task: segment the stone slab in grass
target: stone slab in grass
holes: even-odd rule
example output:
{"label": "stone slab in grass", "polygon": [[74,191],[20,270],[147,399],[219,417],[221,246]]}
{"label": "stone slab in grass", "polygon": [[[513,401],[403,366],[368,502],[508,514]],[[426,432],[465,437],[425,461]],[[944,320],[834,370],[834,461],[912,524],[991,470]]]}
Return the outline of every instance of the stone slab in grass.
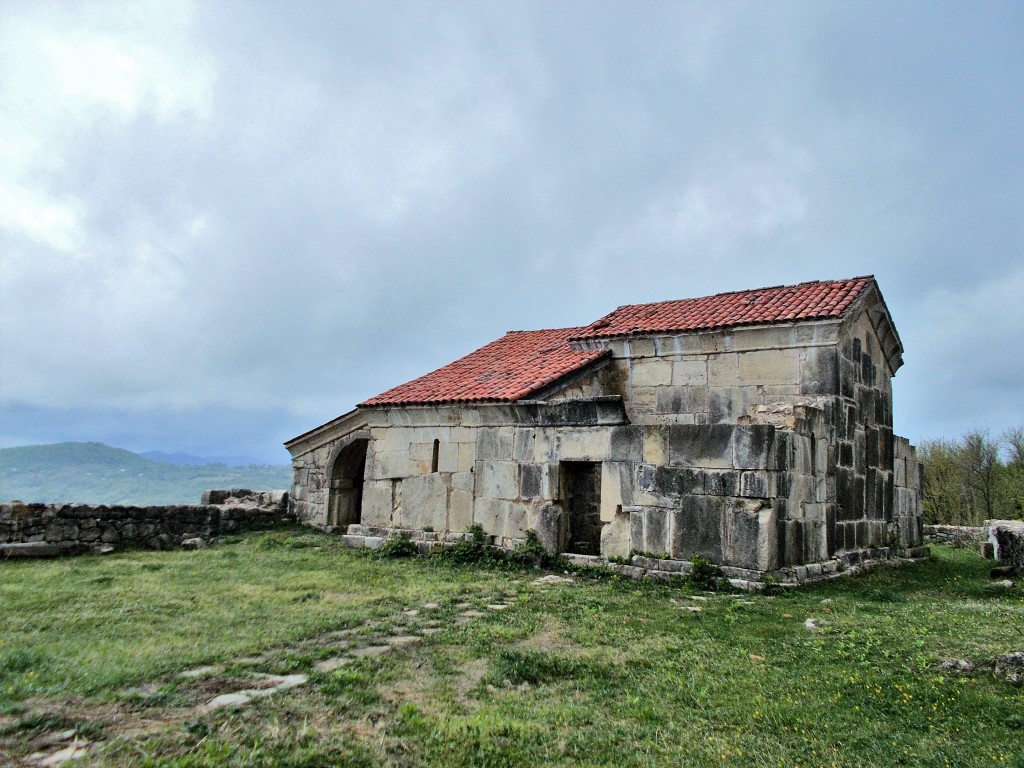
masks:
{"label": "stone slab in grass", "polygon": [[354,649],[350,652],[352,656],[360,658],[373,657],[377,657],[382,656],[388,653],[392,650],[392,646],[388,645],[379,645],[377,646],[368,646]]}
{"label": "stone slab in grass", "polygon": [[350,657],[333,657],[321,661],[314,664],[314,670],[318,672],[325,673],[331,672],[343,666],[350,664],[354,660]]}
{"label": "stone slab in grass", "polygon": [[222,666],[206,665],[187,670],[178,673],[178,677],[190,679],[205,677],[221,673],[223,670]]}
{"label": "stone slab in grass", "polygon": [[397,647],[411,645],[420,642],[423,638],[413,635],[398,635],[386,639],[385,642],[392,647]]}

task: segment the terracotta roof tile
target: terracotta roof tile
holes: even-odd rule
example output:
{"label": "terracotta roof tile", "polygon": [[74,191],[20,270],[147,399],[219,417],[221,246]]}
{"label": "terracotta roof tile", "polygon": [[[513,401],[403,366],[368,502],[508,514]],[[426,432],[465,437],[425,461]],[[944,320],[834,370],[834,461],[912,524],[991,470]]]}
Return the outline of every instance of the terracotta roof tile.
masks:
{"label": "terracotta roof tile", "polygon": [[403,405],[466,402],[510,402],[524,398],[562,377],[610,354],[608,350],[576,351],[569,346],[568,339],[584,329],[578,327],[532,331],[511,331],[501,338],[444,367],[367,400],[359,406]]}
{"label": "terracotta roof tile", "polygon": [[574,339],[588,339],[716,329],[739,326],[839,317],[874,279],[870,275],[846,280],[814,282],[718,294],[707,297],[622,306],[583,329]]}
{"label": "terracotta roof tile", "polygon": [[561,378],[611,354],[607,349],[575,350],[569,340],[598,339],[619,336],[658,334],[839,317],[874,280],[870,275],[846,280],[814,282],[726,293],[706,297],[624,306],[585,327],[531,331],[511,331],[501,338],[444,367],[364,401],[359,407],[472,402],[511,402],[523,399]]}

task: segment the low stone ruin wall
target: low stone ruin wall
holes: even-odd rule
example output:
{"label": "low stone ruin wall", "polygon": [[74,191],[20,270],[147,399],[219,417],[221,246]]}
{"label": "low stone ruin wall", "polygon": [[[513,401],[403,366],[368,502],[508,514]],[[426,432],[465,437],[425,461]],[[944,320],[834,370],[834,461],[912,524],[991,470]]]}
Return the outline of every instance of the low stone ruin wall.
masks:
{"label": "low stone ruin wall", "polygon": [[1024,521],[996,520],[987,520],[983,529],[984,542],[992,546],[994,558],[1004,564],[1014,566],[1024,573]]}
{"label": "low stone ruin wall", "polygon": [[948,544],[960,546],[974,546],[981,542],[984,538],[983,528],[970,526],[938,525],[927,525],[923,526],[924,534],[924,539],[929,542]]}
{"label": "low stone ruin wall", "polygon": [[986,520],[982,526],[924,525],[924,535],[926,541],[976,549],[984,556],[1024,570],[1024,521],[1000,520]]}
{"label": "low stone ruin wall", "polygon": [[243,488],[228,491],[207,491],[200,505],[149,506],[145,507],[72,504],[24,504],[16,501],[0,505],[0,559],[23,557],[45,557],[110,551],[116,546],[138,546],[160,549],[176,548],[192,539],[204,539],[292,519],[288,512],[287,491],[255,492]]}

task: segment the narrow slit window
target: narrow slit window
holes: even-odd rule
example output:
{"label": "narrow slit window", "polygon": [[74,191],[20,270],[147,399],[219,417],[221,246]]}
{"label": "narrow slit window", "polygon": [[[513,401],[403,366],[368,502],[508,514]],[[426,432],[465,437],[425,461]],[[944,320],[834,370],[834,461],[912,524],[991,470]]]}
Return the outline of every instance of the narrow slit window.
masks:
{"label": "narrow slit window", "polygon": [[439,465],[439,454],[440,442],[438,438],[433,441],[431,467],[431,472],[437,472]]}

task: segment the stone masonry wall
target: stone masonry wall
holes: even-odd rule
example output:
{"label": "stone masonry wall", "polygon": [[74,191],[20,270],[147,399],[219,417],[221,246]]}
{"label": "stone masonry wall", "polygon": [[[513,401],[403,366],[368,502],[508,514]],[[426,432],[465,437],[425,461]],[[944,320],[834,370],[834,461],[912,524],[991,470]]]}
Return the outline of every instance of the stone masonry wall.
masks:
{"label": "stone masonry wall", "polygon": [[219,503],[210,504],[138,507],[73,504],[25,504],[13,502],[0,505],[0,558],[26,556],[52,556],[85,552],[103,545],[132,545],[165,549],[177,546],[185,539],[194,537],[207,538],[221,534],[237,532],[253,526],[287,519],[287,492],[280,491],[240,496],[228,491],[209,491]]}
{"label": "stone masonry wall", "polygon": [[683,560],[698,556],[720,564],[760,571],[771,571],[784,566],[824,560],[832,555],[829,524],[834,517],[834,503],[827,480],[827,444],[814,436],[826,430],[820,411],[803,409],[797,429],[780,429],[771,424],[691,426],[678,424],[667,429],[668,457],[661,465],[641,463],[637,468],[636,487],[629,511],[633,549],[659,556]]}
{"label": "stone masonry wall", "polygon": [[[740,423],[748,417],[753,406],[795,401],[814,402],[815,397],[836,395],[836,347],[840,325],[837,321],[820,321],[790,325],[731,329],[664,336],[636,337],[581,343],[587,347],[609,347],[612,351],[612,366],[595,374],[609,387],[608,393],[624,397],[630,422],[638,424],[699,424]],[[553,392],[550,397],[562,398],[562,392]]]}
{"label": "stone masonry wall", "polygon": [[924,468],[917,459],[915,447],[905,438],[894,435],[893,441],[894,449],[893,476],[894,493],[893,506],[893,519],[898,529],[898,544],[902,547],[920,547],[924,541],[922,481]]}
{"label": "stone masonry wall", "polygon": [[[463,531],[477,523],[500,544],[512,544],[532,529],[553,549],[563,549],[560,461],[605,461],[604,471],[611,471],[614,462],[640,458],[640,430],[625,424],[621,401],[606,402],[602,412],[582,407],[586,401],[539,405],[536,419],[510,408],[479,414],[471,407],[460,408],[461,425],[418,426],[393,423],[371,427],[373,454],[366,467],[361,523],[372,527],[439,531]],[[433,441],[438,440],[437,470],[432,470]],[[471,423],[486,419],[486,424]]]}
{"label": "stone masonry wall", "polygon": [[[369,410],[362,412],[354,429],[293,458],[294,478],[292,507],[300,521],[325,527],[332,463],[339,450],[356,439],[368,441],[360,523],[367,526],[408,530],[463,531],[476,522],[500,543],[510,543],[522,538],[526,529],[534,529],[549,539],[552,547],[560,547],[558,527],[561,494],[559,462],[573,460],[612,462],[641,457],[640,429],[626,426],[623,405],[620,398],[603,397],[554,403],[532,402],[507,406],[477,405]],[[437,470],[432,469],[435,440],[437,444]],[[604,471],[619,471],[609,464]]]}
{"label": "stone masonry wall", "polygon": [[[921,543],[920,522],[910,525],[907,518],[920,513],[915,490],[917,486],[916,460],[908,442],[902,441],[903,477],[902,507],[898,512],[895,507],[895,451],[892,424],[892,401],[891,376],[867,314],[863,313],[851,322],[838,349],[839,398],[829,412],[835,431],[835,461],[837,509],[836,530],[836,549],[848,550],[897,545],[901,532],[908,546],[917,546]],[[903,528],[899,529],[900,515],[905,518]]]}
{"label": "stone masonry wall", "polygon": [[[565,550],[566,516],[561,461],[588,461],[601,463],[601,555],[626,557],[636,550],[683,559],[701,555],[721,564],[762,571],[824,561],[841,551],[889,546],[913,547],[920,543],[918,499],[913,479],[917,466],[910,444],[901,443],[901,514],[892,520],[868,520],[864,545],[837,541],[837,448],[833,398],[825,408],[784,403],[753,408],[750,424],[688,425],[632,425],[607,402],[601,418],[595,409],[570,413],[564,409],[581,403],[548,403],[539,409],[560,412],[563,418],[542,418],[521,406],[465,406],[377,413],[376,421],[300,457],[306,478],[316,474],[321,511],[326,509],[330,457],[355,436],[368,442],[359,530],[458,533],[477,522],[497,544],[511,545],[532,529],[551,550]],[[327,520],[322,516],[306,521],[323,526]],[[434,440],[438,442],[436,471],[433,467]]]}

